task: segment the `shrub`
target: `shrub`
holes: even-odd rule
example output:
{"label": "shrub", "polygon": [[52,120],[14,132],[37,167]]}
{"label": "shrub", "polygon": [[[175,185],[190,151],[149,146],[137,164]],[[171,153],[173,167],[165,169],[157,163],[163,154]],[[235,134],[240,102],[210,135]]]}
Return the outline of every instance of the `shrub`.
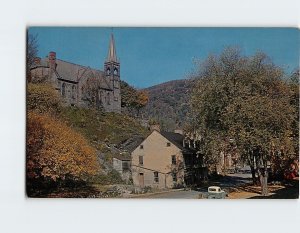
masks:
{"label": "shrub", "polygon": [[92,183],[102,185],[119,184],[125,184],[124,180],[122,180],[122,178],[120,174],[114,169],[111,170],[107,172],[109,173],[105,174],[102,174],[100,173],[92,177],[90,177],[89,182]]}
{"label": "shrub", "polygon": [[29,112],[27,120],[27,143],[26,148],[27,162],[26,166],[27,170],[27,179],[28,183],[40,180],[49,182],[69,179],[74,180],[85,180],[90,176],[95,175],[99,170],[99,166],[95,149],[89,145],[88,141],[82,136],[71,128],[67,126],[59,120],[48,115],[44,115],[34,112]]}
{"label": "shrub", "polygon": [[29,83],[27,87],[27,110],[31,111],[32,110],[36,111],[40,113],[52,113],[56,114],[60,112],[61,110],[61,100],[57,92],[50,84],[44,83],[37,84]]}

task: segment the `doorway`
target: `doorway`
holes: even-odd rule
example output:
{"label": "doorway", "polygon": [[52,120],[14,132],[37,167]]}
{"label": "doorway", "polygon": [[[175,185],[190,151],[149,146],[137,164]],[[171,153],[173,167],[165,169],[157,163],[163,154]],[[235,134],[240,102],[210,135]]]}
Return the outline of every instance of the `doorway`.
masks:
{"label": "doorway", "polygon": [[143,188],[144,186],[144,173],[139,173],[139,186]]}

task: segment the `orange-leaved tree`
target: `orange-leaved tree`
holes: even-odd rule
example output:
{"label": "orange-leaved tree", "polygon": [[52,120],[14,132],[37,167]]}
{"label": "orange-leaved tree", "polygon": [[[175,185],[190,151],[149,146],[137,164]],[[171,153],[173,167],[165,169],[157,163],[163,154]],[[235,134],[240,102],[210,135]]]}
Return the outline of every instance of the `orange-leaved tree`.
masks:
{"label": "orange-leaved tree", "polygon": [[40,114],[29,110],[27,118],[27,142],[26,146],[27,162],[26,166],[27,170],[27,176],[28,180],[35,179],[46,179],[54,181],[63,180],[70,176],[74,180],[84,180],[91,176],[96,174],[99,168],[96,151],[88,142],[84,137],[62,122],[57,119],[46,114]]}
{"label": "orange-leaved tree", "polygon": [[46,83],[38,83],[40,84],[33,83],[29,83],[27,86],[27,110],[32,111],[34,111],[40,113],[45,113],[57,115],[61,110],[62,105],[62,101],[58,93],[50,84]]}

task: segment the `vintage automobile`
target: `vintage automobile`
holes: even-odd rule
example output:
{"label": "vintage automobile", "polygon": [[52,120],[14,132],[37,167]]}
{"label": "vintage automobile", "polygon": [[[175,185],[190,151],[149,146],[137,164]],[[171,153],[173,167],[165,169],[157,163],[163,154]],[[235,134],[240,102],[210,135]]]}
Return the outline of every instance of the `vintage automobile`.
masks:
{"label": "vintage automobile", "polygon": [[208,193],[207,198],[210,199],[225,199],[227,195],[227,193],[218,186],[211,186],[209,187],[208,188]]}

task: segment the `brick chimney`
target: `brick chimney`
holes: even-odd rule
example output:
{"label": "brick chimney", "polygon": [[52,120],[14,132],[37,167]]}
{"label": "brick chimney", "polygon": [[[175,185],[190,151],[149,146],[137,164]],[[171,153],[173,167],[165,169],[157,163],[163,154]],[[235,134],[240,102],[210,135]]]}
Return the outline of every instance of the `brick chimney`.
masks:
{"label": "brick chimney", "polygon": [[56,68],[56,52],[51,51],[50,53],[49,51],[49,57],[48,55],[49,62],[49,66],[50,68],[55,70]]}
{"label": "brick chimney", "polygon": [[150,126],[150,130],[151,132],[155,130],[159,132],[160,132],[160,125],[158,124],[153,124],[151,125]]}

